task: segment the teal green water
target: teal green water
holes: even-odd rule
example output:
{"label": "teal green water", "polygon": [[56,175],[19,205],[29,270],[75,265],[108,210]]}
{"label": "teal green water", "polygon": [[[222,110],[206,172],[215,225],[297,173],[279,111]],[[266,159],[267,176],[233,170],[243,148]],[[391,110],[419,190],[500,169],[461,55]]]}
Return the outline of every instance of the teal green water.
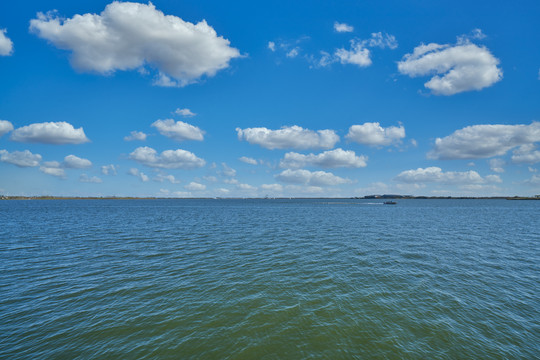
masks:
{"label": "teal green water", "polygon": [[478,359],[538,358],[540,350],[540,201],[472,200],[403,200],[393,207],[365,200],[128,200],[0,201],[0,359],[305,359]]}

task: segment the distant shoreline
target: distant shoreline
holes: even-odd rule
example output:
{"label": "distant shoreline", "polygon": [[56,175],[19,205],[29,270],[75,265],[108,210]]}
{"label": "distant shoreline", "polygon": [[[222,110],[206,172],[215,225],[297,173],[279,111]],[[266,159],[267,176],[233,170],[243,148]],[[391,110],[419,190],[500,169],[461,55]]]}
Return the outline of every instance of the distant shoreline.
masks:
{"label": "distant shoreline", "polygon": [[465,200],[540,200],[540,196],[529,197],[523,196],[516,196],[510,197],[506,196],[492,197],[456,197],[448,196],[444,197],[436,196],[420,196],[398,195],[370,195],[362,197],[312,197],[274,197],[276,198],[260,197],[247,198],[239,197],[198,197],[186,198],[164,197],[118,197],[114,196],[94,197],[49,196],[0,196],[0,200],[166,200],[205,200],[257,200],[284,200],[307,199],[323,199],[327,200],[331,199],[342,200],[386,200],[390,199],[399,200],[399,199],[406,200],[412,199],[421,200],[454,200],[458,199]]}

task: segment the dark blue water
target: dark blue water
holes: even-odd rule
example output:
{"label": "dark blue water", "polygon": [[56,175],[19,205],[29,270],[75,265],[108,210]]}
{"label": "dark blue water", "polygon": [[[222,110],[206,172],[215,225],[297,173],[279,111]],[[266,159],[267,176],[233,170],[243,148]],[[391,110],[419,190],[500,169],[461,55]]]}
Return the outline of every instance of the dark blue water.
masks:
{"label": "dark blue water", "polygon": [[474,200],[403,200],[393,207],[363,200],[54,200],[46,201],[0,201],[0,359],[60,358],[185,359],[275,359],[281,358],[366,359],[434,358],[533,359],[540,355],[540,201]]}

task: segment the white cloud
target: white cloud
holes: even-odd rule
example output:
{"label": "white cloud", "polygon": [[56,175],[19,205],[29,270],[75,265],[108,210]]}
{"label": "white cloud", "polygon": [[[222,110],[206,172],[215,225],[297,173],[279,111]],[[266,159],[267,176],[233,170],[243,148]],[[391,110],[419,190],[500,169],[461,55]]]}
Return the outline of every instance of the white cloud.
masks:
{"label": "white cloud", "polygon": [[276,48],[276,46],[275,42],[269,41],[267,46],[269,50],[270,49],[273,52],[275,52]]}
{"label": "white cloud", "polygon": [[76,169],[88,168],[92,166],[92,165],[91,161],[72,155],[69,155],[64,158],[64,162],[62,163],[62,167],[67,168],[78,168]]}
{"label": "white cloud", "polygon": [[262,184],[260,188],[263,190],[273,192],[278,192],[278,193],[283,191],[283,186],[280,184]]}
{"label": "white cloud", "polygon": [[225,176],[232,177],[236,176],[236,170],[229,167],[226,163],[222,163],[222,167],[223,169],[220,173]]}
{"label": "white cloud", "polygon": [[39,170],[44,173],[50,175],[61,178],[65,179],[66,175],[64,170],[59,162],[55,161],[47,161],[49,162],[45,162],[40,166]]}
{"label": "white cloud", "polygon": [[84,173],[80,175],[79,180],[80,182],[87,183],[102,183],[103,181],[99,177],[95,176],[89,177],[86,173],[85,175]]}
{"label": "white cloud", "polygon": [[456,172],[443,172],[441,168],[437,167],[429,167],[427,168],[419,168],[415,170],[407,170],[400,173],[395,179],[397,181],[407,183],[434,183],[462,185],[473,184],[483,184],[493,182],[501,182],[499,177],[496,175],[492,175],[482,178],[476,171]]}
{"label": "white cloud", "polygon": [[202,191],[206,189],[206,186],[203,184],[198,183],[194,182],[190,182],[190,183],[183,187],[186,189],[192,191]]}
{"label": "white cloud", "polygon": [[8,152],[7,150],[0,150],[0,161],[2,162],[9,163],[15,165],[19,167],[33,167],[38,166],[41,160],[42,160],[42,156],[38,154],[32,154],[29,150]]}
{"label": "white cloud", "polygon": [[401,125],[398,127],[393,126],[385,128],[381,127],[378,122],[370,123],[368,122],[361,125],[352,125],[350,128],[346,138],[352,141],[362,144],[372,146],[387,146],[393,144],[399,143],[401,139],[405,137],[405,128]]}
{"label": "white cloud", "polygon": [[434,149],[428,153],[428,158],[437,159],[464,159],[487,158],[497,156],[501,156],[514,147],[530,144],[540,141],[540,122],[534,122],[529,125],[476,125],[463,128],[446,137],[436,139]]}
{"label": "white cloud", "polygon": [[486,182],[491,183],[502,183],[502,181],[499,175],[488,175],[484,178]]}
{"label": "white cloud", "polygon": [[110,165],[106,165],[101,167],[101,170],[102,174],[107,175],[115,175],[117,174],[117,170],[115,165],[111,164]]}
{"label": "white cloud", "polygon": [[457,37],[458,43],[459,44],[465,44],[470,43],[471,40],[481,40],[486,38],[487,36],[483,33],[481,29],[477,28],[472,30],[469,34],[462,35]]}
{"label": "white cloud", "polygon": [[540,175],[538,175],[534,174],[536,175],[531,175],[533,176],[529,179],[525,181],[525,183],[531,186],[536,186],[540,185]]}
{"label": "white cloud", "polygon": [[168,181],[173,184],[181,183],[180,182],[180,180],[177,180],[174,176],[169,174],[170,175],[162,174],[158,174],[154,179],[154,181],[161,182]]}
{"label": "white cloud", "polygon": [[257,160],[249,157],[243,156],[239,158],[239,160],[245,163],[253,165],[257,165],[258,164]]}
{"label": "white cloud", "polygon": [[205,161],[194,154],[188,151],[180,149],[174,150],[165,150],[159,156],[157,151],[149,147],[139,147],[130,154],[130,158],[142,164],[150,167],[171,169],[176,168],[188,169],[199,168],[205,165]]}
{"label": "white cloud", "polygon": [[320,51],[320,58],[317,59],[313,56],[308,56],[308,61],[310,61],[313,65],[313,67],[317,68],[322,67],[326,67],[332,64],[337,61],[339,61],[339,59],[334,58],[332,55],[327,52],[323,51]]}
{"label": "white cloud", "polygon": [[286,57],[290,58],[294,58],[298,56],[299,54],[300,48],[298,47],[296,47],[290,50],[290,51],[286,53]]}
{"label": "white cloud", "polygon": [[7,133],[13,130],[14,128],[11,122],[4,120],[0,120],[0,136],[2,136]]}
{"label": "white cloud", "polygon": [[481,29],[477,28],[475,29],[473,29],[471,33],[471,37],[474,39],[478,39],[480,40],[486,38],[486,37],[485,33],[484,35]]}
{"label": "white cloud", "polygon": [[498,158],[494,158],[489,161],[490,169],[495,172],[499,173],[503,173],[505,171],[503,167],[505,165],[505,161],[502,159]]}
{"label": "white cloud", "polygon": [[237,184],[240,182],[237,179],[233,178],[230,178],[223,180],[224,183],[229,184]]}
{"label": "white cloud", "polygon": [[285,187],[288,192],[295,194],[309,194],[311,195],[316,194],[320,194],[322,193],[326,190],[319,186],[292,185],[288,185]]}
{"label": "white cloud", "polygon": [[[65,169],[80,169],[92,167],[92,163],[88,160],[73,155],[69,155],[65,157],[63,162],[53,161],[44,162],[40,167],[40,171],[46,174],[62,178],[66,178]],[[84,173],[80,178],[80,182],[101,182],[101,179],[96,177],[90,178]]]}
{"label": "white cloud", "polygon": [[328,172],[320,171],[311,172],[307,170],[302,169],[296,170],[287,169],[282,172],[275,177],[282,182],[296,184],[303,184],[317,186],[337,185],[352,182],[348,179],[342,178],[333,174]]}
{"label": "white cloud", "polygon": [[181,198],[191,197],[193,193],[180,191],[176,191],[171,194],[177,197],[183,197]]}
{"label": "white cloud", "polygon": [[322,148],[327,149],[331,148],[339,141],[339,137],[334,130],[320,130],[316,132],[295,125],[290,127],[285,126],[278,130],[271,130],[263,127],[257,128],[248,128],[244,129],[236,128],[239,140],[244,139],[252,144],[257,144],[268,149],[277,149],[296,148],[300,149],[317,148]]}
{"label": "white cloud", "polygon": [[131,131],[129,136],[124,137],[124,140],[127,141],[142,141],[146,140],[147,136],[145,133],[138,131]]}
{"label": "white cloud", "polygon": [[540,162],[540,151],[536,150],[536,146],[533,144],[525,144],[527,145],[522,145],[517,149],[513,151],[512,160],[515,163],[525,163],[532,164]]}
{"label": "white cloud", "polygon": [[538,170],[529,166],[528,168],[529,172],[536,173]]}
{"label": "white cloud", "polygon": [[47,122],[43,123],[36,123],[18,128],[13,131],[10,138],[11,140],[21,142],[37,143],[56,144],[79,144],[89,142],[89,140],[86,136],[82,127],[77,129],[67,122]]}
{"label": "white cloud", "polygon": [[178,108],[175,110],[175,114],[185,117],[192,117],[196,115],[196,113],[193,113],[190,109],[186,108],[182,109],[180,108]]}
{"label": "white cloud", "polygon": [[7,31],[5,30],[7,29],[0,29],[0,56],[8,56],[12,54],[13,50],[13,42],[5,35]]}
{"label": "white cloud", "polygon": [[372,33],[370,39],[364,40],[354,39],[350,41],[351,46],[349,50],[342,48],[336,50],[334,54],[335,60],[331,61],[332,60],[320,58],[319,65],[324,66],[333,62],[334,61],[338,61],[344,64],[352,64],[361,67],[369,67],[372,63],[371,56],[371,52],[367,47],[378,47],[382,49],[386,48],[395,49],[398,45],[395,36],[385,33],[379,32],[377,33]]}
{"label": "white cloud", "polygon": [[348,152],[338,147],[338,149],[326,151],[317,155],[313,154],[305,155],[293,152],[286,153],[284,157],[280,162],[280,167],[285,168],[299,168],[307,166],[317,166],[325,168],[352,167],[358,168],[367,166],[367,157],[362,155],[361,156],[357,156],[354,151],[348,150]]}
{"label": "white cloud", "polygon": [[215,30],[203,20],[196,24],[189,23],[176,16],[167,15],[156,9],[152,3],[146,4],[127,2],[113,2],[105,7],[101,14],[90,14],[76,15],[72,18],[64,19],[57,16],[54,12],[46,14],[38,13],[37,18],[30,21],[30,30],[59,48],[72,51],[71,64],[76,70],[109,74],[117,70],[133,70],[147,66],[158,70],[160,74],[174,80],[175,85],[182,86],[195,82],[203,76],[213,76],[220,70],[228,67],[230,60],[241,56],[237,49],[230,47],[230,42],[217,34]]}
{"label": "white cloud", "polygon": [[348,32],[352,32],[354,31],[354,27],[345,23],[342,23],[334,22],[334,30],[337,32],[341,33]]}
{"label": "white cloud", "polygon": [[339,60],[343,64],[351,64],[363,67],[371,66],[372,62],[370,56],[370,50],[365,47],[365,42],[355,40],[351,40],[351,49],[347,50],[343,48],[336,50],[335,55]]}
{"label": "white cloud", "polygon": [[382,182],[375,182],[369,184],[365,187],[356,189],[355,191],[357,194],[365,196],[365,195],[382,194],[386,194],[390,193],[390,187],[386,184]]}
{"label": "white cloud", "polygon": [[154,122],[151,126],[155,127],[159,132],[161,134],[165,136],[178,141],[189,140],[193,140],[202,141],[203,137],[204,131],[197,127],[181,121],[175,121],[171,119],[164,120],[158,120]]}
{"label": "white cloud", "polygon": [[143,182],[147,182],[149,181],[149,177],[147,175],[135,168],[130,168],[130,171],[129,169],[128,174],[134,176],[138,178]]}
{"label": "white cloud", "polygon": [[395,36],[385,33],[380,32],[376,32],[378,33],[372,33],[371,39],[367,40],[367,42],[368,46],[373,47],[378,47],[383,49],[385,48],[396,49],[398,46],[397,40],[396,40]]}
{"label": "white cloud", "polygon": [[248,184],[244,184],[240,183],[241,184],[237,184],[236,187],[238,190],[245,191],[253,191],[257,190],[257,188],[253,186]]}
{"label": "white cloud", "polygon": [[203,176],[203,178],[205,181],[212,182],[216,182],[218,181],[217,177],[213,176]]}
{"label": "white cloud", "polygon": [[403,74],[413,77],[435,75],[423,85],[437,95],[451,95],[462,92],[482,89],[490,86],[502,79],[503,72],[498,66],[499,60],[493,56],[487,48],[467,42],[454,45],[431,43],[427,45],[423,44],[415,48],[412,54],[406,54],[398,64],[398,70]]}

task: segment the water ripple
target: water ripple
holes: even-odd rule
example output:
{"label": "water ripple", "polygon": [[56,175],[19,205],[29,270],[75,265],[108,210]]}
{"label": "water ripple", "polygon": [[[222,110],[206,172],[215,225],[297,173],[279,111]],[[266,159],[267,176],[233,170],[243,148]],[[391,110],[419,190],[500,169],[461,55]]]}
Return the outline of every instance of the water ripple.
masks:
{"label": "water ripple", "polygon": [[163,358],[224,359],[329,358],[333,359],[400,358],[534,358],[540,351],[540,270],[540,202],[430,200],[402,201],[393,208],[356,200],[173,200],[139,201],[86,201],[0,202],[0,216],[3,220],[0,247],[0,358]]}

